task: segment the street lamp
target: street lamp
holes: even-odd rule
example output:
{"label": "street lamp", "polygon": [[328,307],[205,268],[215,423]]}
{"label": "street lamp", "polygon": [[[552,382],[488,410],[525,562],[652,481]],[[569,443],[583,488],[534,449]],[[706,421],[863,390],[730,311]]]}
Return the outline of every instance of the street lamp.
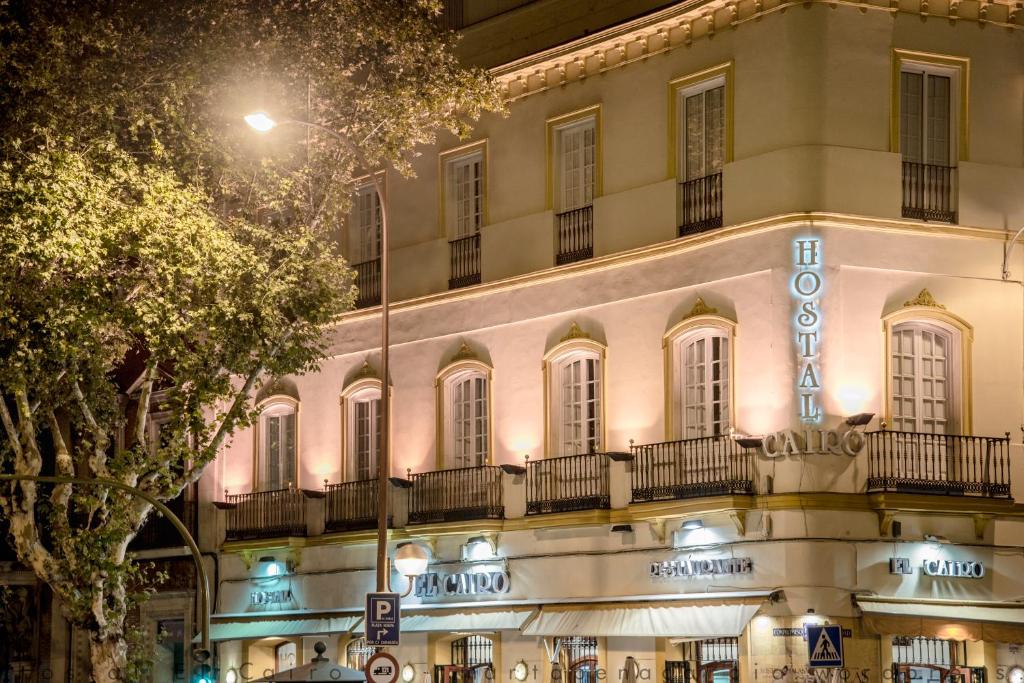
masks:
{"label": "street lamp", "polygon": [[426,572],[428,564],[428,555],[425,549],[417,543],[408,542],[397,546],[393,563],[395,569],[407,579],[407,587],[402,597],[409,595],[412,591],[416,578]]}
{"label": "street lamp", "polygon": [[389,444],[390,399],[388,389],[389,365],[389,315],[387,201],[377,176],[370,167],[359,147],[346,136],[333,129],[313,122],[291,119],[278,122],[265,112],[259,111],[245,115],[244,120],[254,130],[264,133],[282,125],[293,124],[322,132],[339,141],[352,155],[369,176],[379,199],[381,217],[380,258],[381,334],[381,412],[380,453],[377,476],[378,481],[376,588],[378,592],[386,592],[388,583],[387,533],[388,487],[388,476],[390,471]]}

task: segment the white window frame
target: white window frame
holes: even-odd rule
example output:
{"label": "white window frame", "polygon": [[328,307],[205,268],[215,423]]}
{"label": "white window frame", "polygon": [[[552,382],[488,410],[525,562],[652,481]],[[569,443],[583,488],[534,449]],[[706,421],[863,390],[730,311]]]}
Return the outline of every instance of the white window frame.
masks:
{"label": "white window frame", "polygon": [[[675,109],[676,115],[677,175],[678,181],[688,181],[697,179],[721,172],[726,162],[728,126],[728,96],[726,78],[725,74],[685,87],[680,87],[675,90],[676,104]],[[706,112],[707,92],[717,88],[721,88],[721,166],[716,169],[707,169],[707,117]],[[687,99],[699,95],[702,100],[702,112],[701,133],[702,157],[701,168],[692,174],[688,162],[688,154]]]}
{"label": "white window frame", "polygon": [[[959,388],[960,384],[962,350],[959,330],[935,320],[906,320],[892,325],[889,333],[887,368],[888,382],[891,389],[889,393],[889,411],[891,428],[896,431],[948,434],[958,434],[961,427],[960,422],[961,408]],[[944,429],[940,431],[930,430],[926,425],[931,419],[924,416],[924,406],[928,399],[925,395],[925,378],[923,374],[923,367],[927,361],[923,358],[921,342],[924,334],[939,335],[945,338],[947,344],[945,360],[946,372],[944,380],[945,389],[944,404],[945,410]],[[914,341],[913,353],[909,354],[915,368],[912,380],[914,394],[909,398],[914,404],[914,416],[905,416],[897,411],[897,401],[908,400],[903,393],[903,389],[897,387],[897,379],[894,373],[894,357],[897,353],[896,335],[905,332],[912,332]],[[913,429],[906,428],[909,421],[913,421]]]}
{"label": "white window frame", "polygon": [[[352,234],[350,239],[352,256],[349,260],[354,263],[362,263],[376,259],[380,257],[380,253],[382,226],[381,199],[373,183],[367,183],[358,187],[354,194],[351,215]],[[377,214],[371,215],[375,208]]]}
{"label": "white window frame", "polygon": [[[593,205],[594,199],[597,195],[599,158],[598,122],[596,115],[589,115],[554,128],[556,179],[556,204],[559,212],[565,212]],[[567,137],[578,133],[581,135],[578,151],[571,153],[576,173],[570,174],[565,166],[569,155],[566,149]],[[569,186],[569,180],[578,180],[577,189],[572,191]],[[588,160],[586,139],[588,130],[591,141]]]}
{"label": "white window frame", "polygon": [[[345,442],[346,464],[344,475],[345,481],[356,481],[376,478],[380,457],[380,431],[381,389],[379,380],[374,380],[347,391],[344,397]],[[359,466],[360,448],[358,441],[361,437],[358,421],[360,411],[367,411],[367,416],[369,438],[365,445],[367,445],[368,471],[362,473]],[[376,403],[377,409],[372,408]]]}
{"label": "white window frame", "polygon": [[[958,116],[960,97],[960,69],[940,65],[903,59],[900,63],[898,89],[900,116],[898,123],[898,131],[901,156],[904,160],[929,165],[956,167],[958,163],[959,142],[958,137],[959,125]],[[947,155],[946,161],[937,161],[928,155],[928,126],[929,108],[928,85],[930,78],[936,76],[949,78],[950,86],[948,106]],[[904,77],[906,73],[918,74],[922,75],[921,111],[920,126],[921,154],[919,158],[912,158],[908,153],[904,140],[904,121],[906,114],[904,103]]]}
{"label": "white window frame", "polygon": [[[674,438],[682,440],[710,436],[724,436],[729,434],[732,426],[732,335],[729,329],[716,326],[704,326],[692,329],[673,338],[671,351],[673,355],[672,370],[672,395]],[[687,352],[696,345],[701,345],[700,371],[695,375],[691,373]],[[702,392],[702,396],[691,403],[689,396],[692,380],[696,380],[695,390]],[[719,359],[713,358],[716,344],[720,353]],[[714,420],[716,403],[719,408],[718,420]]]}
{"label": "white window frame", "polygon": [[[605,396],[606,353],[603,346],[590,340],[576,340],[567,344],[561,344],[548,354],[545,362],[547,414],[547,458],[603,451],[606,443]],[[567,373],[576,372],[575,381],[567,382]],[[588,391],[588,386],[597,390],[593,392]]]}
{"label": "white window frame", "polygon": [[[485,179],[486,168],[483,150],[478,149],[469,153],[453,157],[445,161],[445,177],[446,231],[450,241],[471,236],[479,232],[484,223]],[[461,184],[468,185],[466,196],[460,194],[460,175],[461,170],[466,172],[466,181]]]}
{"label": "white window frame", "polygon": [[[254,478],[256,485],[255,490],[262,491],[285,489],[298,486],[299,421],[298,416],[298,402],[293,399],[282,397],[275,397],[270,399],[262,406],[258,423],[256,470]],[[292,452],[283,454],[288,458],[287,466],[279,457],[278,462],[279,469],[278,476],[279,481],[273,481],[268,476],[268,440],[269,420],[289,416],[293,416],[294,424],[293,429]],[[291,471],[291,478],[287,477],[289,467]]]}
{"label": "white window frame", "polygon": [[[491,404],[490,369],[474,363],[470,365],[462,365],[446,372],[441,382],[441,391],[443,430],[443,453],[438,466],[445,469],[483,466],[489,463],[491,458]],[[469,415],[461,415],[457,401],[461,388],[469,385],[469,395],[463,399],[463,407],[469,410]],[[468,438],[469,452],[463,452],[459,442],[465,443]],[[484,411],[482,416],[477,414],[480,410]]]}

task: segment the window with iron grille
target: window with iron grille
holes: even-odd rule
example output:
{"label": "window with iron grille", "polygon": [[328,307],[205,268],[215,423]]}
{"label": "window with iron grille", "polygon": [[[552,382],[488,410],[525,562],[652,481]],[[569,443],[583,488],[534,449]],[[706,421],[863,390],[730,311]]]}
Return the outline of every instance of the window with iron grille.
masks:
{"label": "window with iron grille", "polygon": [[453,665],[471,668],[491,665],[493,660],[493,644],[491,640],[485,637],[476,635],[471,635],[453,641],[451,645],[451,661]]}
{"label": "window with iron grille", "polygon": [[561,656],[571,667],[573,663],[584,660],[597,659],[598,653],[597,637],[570,636],[572,637],[562,637],[556,638],[556,645]]}
{"label": "window with iron grille", "polygon": [[966,642],[922,637],[895,636],[892,640],[892,652],[894,665],[906,665],[932,667],[948,669],[963,665],[966,660]]}

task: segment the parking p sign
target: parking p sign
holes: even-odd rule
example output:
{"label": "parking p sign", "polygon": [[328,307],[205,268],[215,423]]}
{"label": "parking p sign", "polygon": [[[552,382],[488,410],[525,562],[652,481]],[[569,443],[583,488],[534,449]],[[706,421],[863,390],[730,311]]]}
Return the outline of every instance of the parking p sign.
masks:
{"label": "parking p sign", "polygon": [[395,593],[368,593],[366,597],[365,620],[365,630],[367,645],[378,646],[398,646],[400,638],[399,615],[399,595]]}

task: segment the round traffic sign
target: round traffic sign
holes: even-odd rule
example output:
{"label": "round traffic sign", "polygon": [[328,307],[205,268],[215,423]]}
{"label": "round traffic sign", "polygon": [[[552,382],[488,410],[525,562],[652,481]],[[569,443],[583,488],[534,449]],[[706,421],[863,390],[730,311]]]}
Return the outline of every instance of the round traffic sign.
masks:
{"label": "round traffic sign", "polygon": [[384,652],[378,652],[370,657],[365,665],[364,670],[368,683],[395,683],[399,675],[399,667],[398,662],[395,657],[388,653]]}

